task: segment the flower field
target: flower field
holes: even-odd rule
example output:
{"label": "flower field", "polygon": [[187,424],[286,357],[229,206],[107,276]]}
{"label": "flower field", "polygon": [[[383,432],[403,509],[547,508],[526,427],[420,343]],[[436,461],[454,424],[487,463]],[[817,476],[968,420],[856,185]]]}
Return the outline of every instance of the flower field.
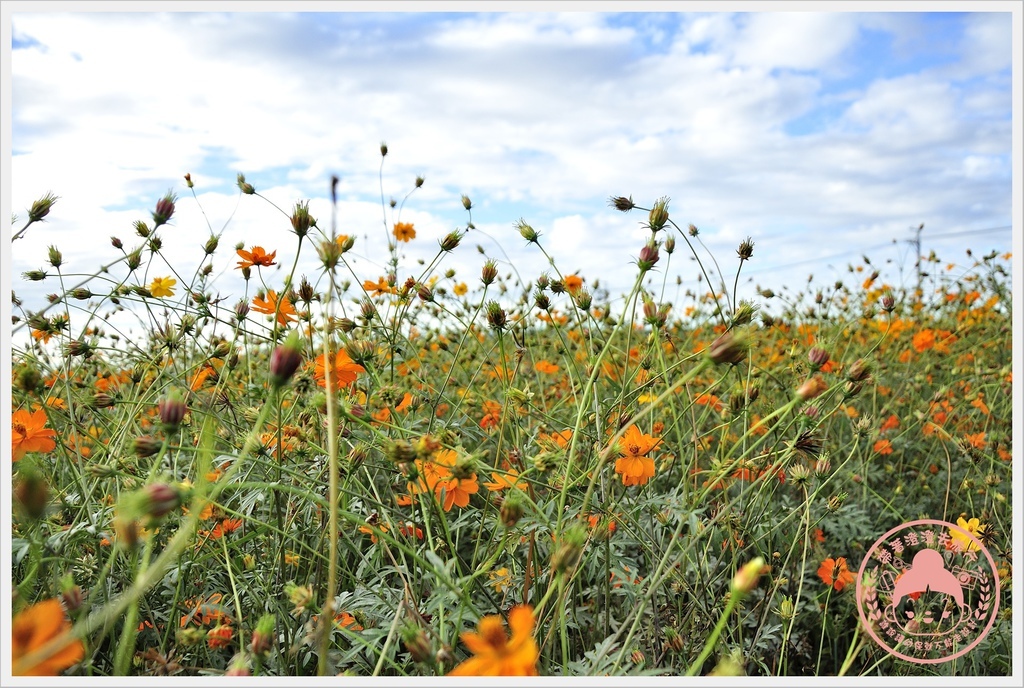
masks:
{"label": "flower field", "polygon": [[[737,297],[742,270],[767,250],[747,239],[732,256],[709,256],[698,229],[671,214],[668,200],[611,199],[607,211],[628,213],[649,227],[649,238],[621,268],[635,277],[632,292],[610,296],[594,274],[562,274],[542,230],[521,219],[509,233],[551,262],[548,273],[522,276],[484,254],[474,274],[455,273],[445,262],[473,238],[473,203],[463,196],[466,223],[441,239],[432,262],[402,261],[401,246],[418,240],[414,225],[387,206],[387,274],[356,274],[347,259],[361,247],[301,201],[285,212],[277,245],[253,246],[232,226],[209,236],[191,264],[168,267],[162,257],[179,204],[195,201],[188,175],[181,193],[158,198],[151,216],[111,241],[109,266],[90,275],[65,275],[57,247],[38,257],[47,267],[21,276],[55,292],[45,304],[22,303],[15,280],[12,404],[12,670],[15,675],[276,676],[606,675],[899,676],[1009,675],[1011,668],[1011,302],[1008,254],[924,259],[925,282],[887,286],[866,256],[842,282]],[[985,546],[999,573],[1000,610],[990,631],[973,650],[947,663],[912,663],[893,656],[871,640],[858,615],[855,578],[868,549],[884,532],[913,519],[939,519],[961,526],[947,535],[950,552]],[[120,308],[140,313],[149,336],[129,341],[108,325],[104,314]],[[15,237],[59,221],[59,199],[49,194],[32,207]],[[246,293],[223,296],[212,278],[214,260],[246,278]],[[277,207],[239,174],[240,202]],[[296,274],[298,255],[318,257],[319,274]],[[694,257],[701,281],[676,281]]]}

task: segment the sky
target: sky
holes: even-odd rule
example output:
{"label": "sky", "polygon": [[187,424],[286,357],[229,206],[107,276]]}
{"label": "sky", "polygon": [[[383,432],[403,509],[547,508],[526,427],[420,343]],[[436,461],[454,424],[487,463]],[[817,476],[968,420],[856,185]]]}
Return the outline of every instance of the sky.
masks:
{"label": "sky", "polygon": [[[231,302],[245,293],[233,248],[237,242],[276,250],[285,271],[296,255],[288,218],[260,198],[238,196],[237,173],[285,211],[304,198],[324,229],[330,227],[329,177],[340,177],[338,232],[358,237],[352,263],[360,279],[384,274],[386,229],[398,221],[414,223],[418,237],[402,247],[401,280],[436,253],[439,238],[470,221],[460,196],[471,198],[473,230],[441,266],[473,285],[485,259],[476,246],[527,281],[553,268],[514,228],[520,218],[535,228],[561,274],[577,273],[618,297],[632,286],[647,213],[620,213],[608,205],[610,196],[630,196],[644,208],[668,196],[670,217],[684,229],[692,223],[732,286],[738,243],[751,237],[754,257],[744,266],[738,296],[757,300],[754,287],[803,287],[810,272],[826,284],[849,277],[848,266],[867,254],[891,285],[913,282],[912,230],[922,224],[922,251],[969,267],[965,251],[1012,250],[1012,14],[1004,12],[536,12],[100,13],[39,11],[46,3],[11,13],[10,86],[10,192],[3,210],[19,215],[48,190],[61,197],[45,224],[33,226],[12,248],[11,286],[30,308],[40,306],[58,283],[24,281],[23,271],[46,268],[46,246],[62,248],[66,273],[86,275],[121,255],[109,245],[115,235],[129,248],[141,243],[132,228],[169,189],[179,195],[175,218],[160,231],[167,261],[188,276],[203,263],[201,246],[212,231],[223,235],[213,262],[217,291]],[[682,240],[670,264],[659,263],[652,281],[696,289],[698,269]],[[316,253],[306,245],[296,274],[317,274]],[[403,201],[419,175],[426,182],[396,209],[382,208],[382,198]],[[268,286],[279,288],[285,272],[264,271]],[[170,272],[158,261],[146,279]],[[196,198],[184,184],[184,173],[190,173]]]}

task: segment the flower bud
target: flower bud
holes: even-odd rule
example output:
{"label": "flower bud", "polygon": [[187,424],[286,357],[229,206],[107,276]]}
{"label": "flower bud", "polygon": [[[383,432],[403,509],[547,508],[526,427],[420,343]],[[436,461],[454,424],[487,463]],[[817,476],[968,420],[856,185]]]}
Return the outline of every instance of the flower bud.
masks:
{"label": "flower bud", "polygon": [[166,195],[157,202],[155,209],[152,213],[152,217],[156,228],[168,222],[171,218],[175,210],[175,205],[176,197],[170,190]]}
{"label": "flower bud", "polygon": [[181,506],[181,494],[178,488],[166,483],[150,483],[143,488],[144,499],[142,503],[142,511],[153,518],[161,518]]}
{"label": "flower bud", "polygon": [[43,197],[34,202],[28,212],[29,222],[37,222],[43,220],[49,213],[53,205],[60,198],[48,191]]}
{"label": "flower bud", "polygon": [[23,277],[27,280],[32,281],[44,281],[47,277],[47,273],[41,270],[31,270],[23,273]]}
{"label": "flower bud", "polygon": [[463,194],[461,197],[461,201],[464,209],[468,211],[472,208],[472,203],[469,197]]}
{"label": "flower bud", "polygon": [[533,228],[522,219],[520,219],[515,225],[521,236],[529,242],[534,243],[538,242],[539,234]]}
{"label": "flower bud", "polygon": [[829,353],[825,350],[818,347],[812,347],[808,353],[808,359],[814,370],[817,370],[824,366],[829,360]]}
{"label": "flower bud", "polygon": [[296,330],[292,330],[285,342],[277,347],[272,354],[270,364],[271,386],[276,389],[284,386],[296,372],[302,363],[302,347]]}
{"label": "flower bud", "polygon": [[557,574],[569,574],[575,567],[581,558],[586,537],[585,531],[579,526],[575,526],[564,533],[560,542],[552,555],[552,567]]}
{"label": "flower bud", "polygon": [[486,314],[487,320],[491,328],[498,332],[504,331],[507,321],[506,311],[495,301],[489,301],[486,306]]}
{"label": "flower bud", "polygon": [[307,235],[311,226],[316,226],[316,220],[309,215],[309,201],[296,202],[291,221],[293,231],[297,236],[301,238]]}
{"label": "flower bud", "polygon": [[655,202],[649,213],[649,228],[655,233],[663,229],[669,218],[668,207],[669,198],[664,197]]}
{"label": "flower bud", "polygon": [[215,252],[219,244],[219,238],[216,236],[210,236],[204,245],[204,251],[206,255],[210,255]]}
{"label": "flower bud", "polygon": [[108,394],[100,392],[95,394],[92,399],[90,405],[94,408],[98,409],[103,408],[109,408],[115,406],[115,399]]}
{"label": "flower bud", "polygon": [[250,646],[250,650],[257,655],[265,655],[272,648],[274,640],[273,634],[275,623],[275,618],[273,614],[266,614],[260,618],[252,635]]}
{"label": "flower bud", "polygon": [[673,235],[670,235],[666,237],[664,244],[664,248],[667,254],[671,255],[674,251],[676,246],[676,241]]}
{"label": "flower bud", "polygon": [[190,173],[185,173],[184,178],[186,182],[187,187],[191,189],[195,186],[194,185],[191,178]]}
{"label": "flower bud", "polygon": [[799,398],[803,401],[808,401],[820,395],[828,389],[828,385],[821,377],[816,375],[803,383],[798,389],[796,393]]}
{"label": "flower bud", "polygon": [[429,639],[423,629],[413,626],[406,626],[401,633],[403,644],[414,661],[420,663],[433,663],[435,659],[434,651]]}
{"label": "flower bud", "polygon": [[387,155],[388,153],[388,147],[385,141],[380,142],[380,152],[382,156],[383,157]]}
{"label": "flower bud", "polygon": [[161,422],[166,430],[171,430],[180,425],[187,411],[187,407],[180,395],[173,391],[170,395],[158,402],[158,411]]}
{"label": "flower bud", "polygon": [[81,587],[75,584],[70,574],[61,581],[61,599],[68,611],[72,613],[80,609],[84,602],[85,596]]}
{"label": "flower bud", "polygon": [[500,509],[500,517],[502,524],[507,528],[513,528],[523,516],[525,511],[523,499],[519,494],[519,490],[511,490],[509,495],[503,499]]}
{"label": "flower bud", "polygon": [[857,359],[850,367],[847,374],[848,379],[853,382],[857,383],[865,381],[871,374],[871,365],[862,359]]}
{"label": "flower bud", "polygon": [[497,276],[497,268],[496,263],[492,260],[487,260],[482,268],[481,279],[485,286],[489,285],[494,282],[494,281]]}
{"label": "flower bud", "polygon": [[161,441],[149,435],[143,435],[135,438],[133,442],[133,449],[136,455],[143,458],[155,455],[160,449],[162,445]]}
{"label": "flower bud", "polygon": [[450,252],[459,246],[462,236],[458,231],[452,231],[446,235],[440,242],[441,249],[446,252]]}
{"label": "flower bud", "polygon": [[738,570],[733,579],[731,585],[731,590],[737,593],[746,594],[750,592],[755,588],[762,573],[766,572],[768,569],[764,558],[760,556],[747,563]]}
{"label": "flower bud", "polygon": [[237,184],[242,193],[249,195],[255,194],[255,188],[250,184],[246,182],[245,177],[242,173],[238,173],[237,178]]}
{"label": "flower bud", "polygon": [[735,365],[744,360],[746,356],[748,345],[745,336],[740,334],[736,331],[726,331],[712,342],[708,350],[710,359],[716,364],[726,363]]}
{"label": "flower bud", "polygon": [[26,460],[19,463],[17,477],[14,487],[14,498],[27,515],[32,519],[40,519],[45,513],[49,500],[49,487],[43,474],[32,464]]}
{"label": "flower bud", "polygon": [[48,259],[50,263],[53,267],[60,267],[63,261],[62,258],[62,254],[56,247],[51,245],[48,249]]}
{"label": "flower bud", "polygon": [[658,244],[652,240],[647,243],[641,250],[639,254],[638,266],[642,272],[646,272],[653,268],[660,258],[658,248]]}

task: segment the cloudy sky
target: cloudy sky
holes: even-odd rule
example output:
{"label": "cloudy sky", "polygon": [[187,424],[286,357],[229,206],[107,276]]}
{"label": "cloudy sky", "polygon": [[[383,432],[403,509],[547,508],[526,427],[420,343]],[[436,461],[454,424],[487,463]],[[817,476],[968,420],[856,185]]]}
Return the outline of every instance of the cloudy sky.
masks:
{"label": "cloudy sky", "polygon": [[[402,246],[406,270],[435,253],[438,238],[468,221],[459,196],[472,198],[475,230],[445,264],[472,283],[486,255],[512,262],[526,281],[551,268],[513,229],[519,217],[533,225],[561,271],[599,280],[614,296],[630,287],[644,236],[643,213],[621,214],[608,206],[609,196],[630,195],[642,206],[668,195],[671,217],[683,227],[692,222],[732,283],[736,245],[749,235],[755,242],[754,258],[745,267],[740,296],[753,297],[755,285],[802,287],[809,272],[830,284],[866,253],[899,283],[899,266],[913,273],[912,228],[923,222],[922,247],[951,262],[969,263],[963,251],[1011,250],[1011,13],[539,13],[44,13],[35,12],[13,12],[10,72],[12,176],[4,210],[20,214],[48,189],[61,197],[45,225],[33,227],[13,248],[12,286],[32,307],[58,285],[22,281],[22,271],[46,267],[46,245],[62,248],[68,272],[87,273],[120,255],[108,242],[116,234],[129,248],[141,242],[131,229],[170,188],[179,194],[178,213],[162,234],[167,259],[187,275],[200,265],[208,225],[224,236],[213,263],[222,295],[238,298],[244,288],[235,267],[234,243],[261,244],[290,265],[296,245],[287,219],[260,199],[238,196],[237,172],[285,210],[302,198],[327,228],[329,178],[340,176],[340,232],[358,236],[356,268],[364,278],[382,275],[384,227],[400,217],[381,208],[380,142],[390,147],[383,169],[383,196],[401,201],[421,174],[427,182],[405,202],[400,220],[416,224],[417,240]],[[697,268],[680,249],[668,269],[669,282],[696,287]],[[297,272],[315,275],[315,253],[307,249]],[[198,204],[183,184],[186,171],[194,179]],[[148,277],[168,273],[157,264]]]}

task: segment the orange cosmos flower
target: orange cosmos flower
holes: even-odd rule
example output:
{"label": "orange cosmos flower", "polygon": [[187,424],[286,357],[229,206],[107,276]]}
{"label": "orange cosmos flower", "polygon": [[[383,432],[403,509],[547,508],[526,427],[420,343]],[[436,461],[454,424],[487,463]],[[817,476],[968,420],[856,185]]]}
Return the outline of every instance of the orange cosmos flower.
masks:
{"label": "orange cosmos flower", "polygon": [[624,456],[616,461],[615,472],[621,475],[624,486],[645,484],[655,473],[655,463],[647,455],[660,444],[660,440],[642,433],[635,425],[631,425],[619,442],[619,451]]}
{"label": "orange cosmos flower", "polygon": [[476,473],[472,473],[469,477],[465,478],[456,477],[457,473],[456,469],[457,453],[451,450],[446,450],[438,453],[434,460],[440,467],[449,472],[450,477],[439,481],[434,488],[439,500],[443,500],[442,505],[445,512],[450,511],[453,506],[464,508],[469,505],[471,495],[477,493],[479,489]]}
{"label": "orange cosmos flower", "polygon": [[507,475],[503,475],[496,472],[491,473],[494,482],[484,483],[484,485],[490,491],[498,491],[510,488],[524,490],[526,489],[526,483],[517,479],[519,475],[516,469],[512,468],[508,470]]}
{"label": "orange cosmos flower", "polygon": [[538,444],[545,444],[562,449],[566,449],[571,441],[573,432],[570,428],[565,430],[553,433],[540,433],[538,436]]}
{"label": "orange cosmos flower", "polygon": [[569,275],[562,281],[565,288],[570,294],[574,294],[582,288],[583,280],[579,275]]}
{"label": "orange cosmos flower", "polygon": [[266,295],[265,299],[258,297],[254,297],[252,309],[256,312],[273,316],[276,312],[277,322],[284,328],[288,323],[296,320],[296,312],[287,295],[279,300],[277,293],[273,290],[269,290]]}
{"label": "orange cosmos flower", "polygon": [[935,333],[930,329],[925,329],[915,334],[912,340],[912,346],[919,354],[934,347],[935,343]]}
{"label": "orange cosmos flower", "polygon": [[24,409],[20,409],[12,414],[12,461],[19,461],[27,452],[35,452],[46,453],[54,450],[56,446],[54,430],[46,428],[47,416],[41,408],[31,413]]}
{"label": "orange cosmos flower", "polygon": [[873,452],[883,455],[888,455],[893,453],[891,442],[887,439],[879,439],[873,444]]}
{"label": "orange cosmos flower", "polygon": [[449,672],[448,676],[538,676],[536,664],[539,657],[539,649],[532,635],[535,620],[532,607],[528,605],[514,607],[509,614],[508,625],[512,632],[510,640],[499,616],[487,616],[479,621],[478,632],[466,632],[461,634],[461,639],[474,655]]}
{"label": "orange cosmos flower", "polygon": [[264,266],[268,267],[277,264],[274,260],[276,256],[276,250],[268,255],[262,246],[253,246],[249,252],[238,248],[237,253],[242,260],[237,263],[236,269],[249,268],[256,266]]}
{"label": "orange cosmos flower", "polygon": [[407,242],[416,237],[416,232],[412,223],[406,223],[400,222],[394,225],[393,233],[398,241]]}
{"label": "orange cosmos flower", "polygon": [[[80,640],[74,640],[67,636],[71,626],[58,599],[52,598],[38,603],[22,610],[14,618],[12,624],[12,674],[18,676],[55,676],[60,672],[85,658],[84,645]],[[24,663],[24,658],[45,646],[53,639],[66,636],[66,641],[58,644],[58,649],[48,657],[30,665]]]}
{"label": "orange cosmos flower", "polygon": [[[357,378],[359,373],[365,372],[364,368],[352,360],[344,349],[336,352],[332,367],[332,388],[337,389],[351,385]],[[314,376],[319,386],[326,387],[326,355],[322,354],[315,361]]]}
{"label": "orange cosmos flower", "polygon": [[397,289],[389,285],[387,281],[384,277],[380,277],[376,283],[370,280],[365,280],[363,284],[363,288],[369,295],[374,297],[386,294],[393,294],[397,293]]}
{"label": "orange cosmos flower", "polygon": [[219,649],[228,647],[233,639],[233,630],[230,625],[222,624],[210,629],[207,633],[207,644],[212,649]]}
{"label": "orange cosmos flower", "polygon": [[540,360],[535,365],[535,370],[540,373],[551,374],[555,373],[559,371],[559,367],[545,360]]}
{"label": "orange cosmos flower", "polygon": [[822,581],[828,586],[832,586],[836,592],[840,592],[848,585],[854,582],[855,578],[854,574],[850,572],[845,558],[841,557],[833,559],[831,557],[823,561],[817,572]]}

